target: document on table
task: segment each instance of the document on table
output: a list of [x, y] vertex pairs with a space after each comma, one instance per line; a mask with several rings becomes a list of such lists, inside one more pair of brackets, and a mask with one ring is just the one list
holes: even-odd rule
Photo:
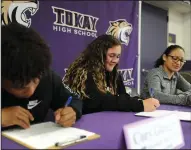
[[[53, 122], [45, 122], [47, 123], [42, 123], [33, 125], [28, 129], [13, 129], [5, 131], [2, 132], [2, 135], [15, 141], [29, 148], [44, 149], [51, 148], [51, 147], [55, 148], [59, 148], [60, 147], [55, 147], [55, 144], [59, 142], [63, 143], [66, 142], [74, 140], [74, 143], [77, 143], [74, 139], [81, 136], [85, 136], [88, 137], [83, 140], [87, 140], [99, 138], [99, 135], [95, 134], [95, 133], [80, 129], [71, 127], [64, 128], [57, 124]], [[69, 142], [70, 144], [72, 143], [70, 142]]]
[[137, 116], [153, 117], [157, 117], [164, 116], [169, 114], [174, 113], [177, 115], [178, 119], [186, 121], [191, 121], [191, 112], [176, 111], [164, 110], [156, 110], [152, 112], [141, 112], [134, 114]]

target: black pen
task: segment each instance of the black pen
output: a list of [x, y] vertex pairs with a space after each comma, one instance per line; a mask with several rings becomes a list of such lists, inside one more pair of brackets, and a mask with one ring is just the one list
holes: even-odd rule
[[87, 136], [83, 135], [79, 137], [71, 140], [69, 141], [58, 142], [56, 143], [55, 144], [56, 147], [61, 147], [75, 143], [80, 142], [86, 139], [86, 137]]

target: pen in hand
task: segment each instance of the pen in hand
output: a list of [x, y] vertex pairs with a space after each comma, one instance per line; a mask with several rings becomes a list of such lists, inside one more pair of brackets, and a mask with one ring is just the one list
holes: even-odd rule
[[[150, 88], [149, 91], [151, 98], [154, 98], [154, 92], [153, 88]], [[156, 108], [160, 106], [159, 101], [157, 104], [156, 101], [154, 105]]]
[[65, 107], [68, 107], [71, 102], [72, 98], [72, 96], [70, 96], [67, 101], [65, 105]]
[[57, 123], [60, 119], [61, 115], [60, 114], [62, 110], [69, 106], [72, 100], [72, 96], [68, 97], [68, 98], [65, 104], [64, 108], [61, 108], [56, 111], [56, 116], [55, 120], [57, 120], [55, 122]]
[[154, 91], [153, 88], [151, 88], [150, 87], [149, 92], [152, 99], [154, 95]]

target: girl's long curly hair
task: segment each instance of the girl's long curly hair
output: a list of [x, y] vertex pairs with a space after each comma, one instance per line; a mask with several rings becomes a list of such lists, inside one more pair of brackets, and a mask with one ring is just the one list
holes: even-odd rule
[[[68, 85], [73, 91], [74, 92], [78, 93], [82, 99], [86, 98], [90, 97], [86, 94], [86, 85], [87, 76], [88, 72], [91, 72], [95, 83], [97, 87], [101, 92], [106, 93], [107, 91], [106, 75], [105, 64], [106, 56], [108, 49], [113, 47], [116, 46], [121, 46], [121, 44], [119, 40], [114, 37], [110, 35], [105, 35], [105, 34], [98, 37], [87, 46], [87, 47], [80, 55], [69, 67], [65, 75], [63, 80], [64, 84]], [[117, 77], [117, 73], [118, 65], [116, 65], [113, 70], [110, 74], [111, 78], [110, 79], [110, 83], [113, 91], [112, 95], [116, 93], [117, 84], [116, 83]]]

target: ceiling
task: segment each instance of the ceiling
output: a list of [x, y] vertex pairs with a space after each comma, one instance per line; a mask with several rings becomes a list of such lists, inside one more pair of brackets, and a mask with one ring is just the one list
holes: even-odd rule
[[143, 1], [146, 3], [162, 8], [166, 10], [167, 10], [171, 9], [183, 14], [186, 13], [187, 13], [191, 12], [191, 5], [185, 2], [181, 1], [162, 1], [156, 0], [154, 1]]

